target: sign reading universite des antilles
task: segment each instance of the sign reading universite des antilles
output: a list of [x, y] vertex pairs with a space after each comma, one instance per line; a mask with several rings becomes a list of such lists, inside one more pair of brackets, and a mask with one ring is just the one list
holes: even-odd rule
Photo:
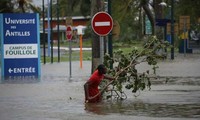
[[22, 76], [39, 77], [40, 75], [40, 56], [39, 27], [39, 15], [34, 13], [35, 14], [15, 14], [10, 13], [6, 14], [0, 14], [0, 24], [1, 48], [1, 77], [6, 78], [18, 76]]

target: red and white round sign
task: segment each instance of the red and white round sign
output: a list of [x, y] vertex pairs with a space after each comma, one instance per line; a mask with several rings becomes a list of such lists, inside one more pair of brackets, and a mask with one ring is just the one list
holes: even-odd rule
[[108, 35], [111, 31], [113, 27], [113, 20], [111, 16], [106, 12], [100, 12], [96, 13], [93, 17], [91, 22], [93, 31], [98, 35], [100, 36], [104, 36]]
[[71, 40], [72, 38], [72, 30], [73, 32], [72, 26], [68, 25], [66, 28], [66, 36], [67, 40]]

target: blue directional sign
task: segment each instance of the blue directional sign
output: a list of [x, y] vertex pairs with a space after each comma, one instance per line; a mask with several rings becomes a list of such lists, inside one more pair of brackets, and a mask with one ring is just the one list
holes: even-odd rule
[[172, 20], [169, 19], [158, 19], [154, 20], [156, 21], [156, 26], [166, 26], [167, 24], [168, 23]]
[[145, 17], [145, 34], [148, 35], [152, 34], [152, 29], [150, 21], [148, 17], [146, 15]]
[[40, 56], [39, 27], [39, 15], [34, 13], [28, 14], [17, 14], [9, 13], [7, 14], [0, 14], [0, 26], [2, 26], [0, 30], [1, 36], [1, 54], [2, 58], [1, 71], [1, 76], [5, 78], [12, 76], [34, 76], [39, 77], [40, 75]]

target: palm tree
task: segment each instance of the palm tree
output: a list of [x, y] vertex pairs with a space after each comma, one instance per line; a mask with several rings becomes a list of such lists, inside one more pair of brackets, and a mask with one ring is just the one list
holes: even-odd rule
[[141, 0], [141, 4], [140, 5], [143, 9], [145, 12], [151, 23], [152, 29], [152, 34], [156, 33], [155, 32], [154, 25], [155, 27], [155, 18], [153, 14], [153, 12], [150, 8], [149, 6], [151, 5], [149, 1], [150, 0]]
[[26, 2], [25, 0], [18, 0], [19, 7], [24, 14], [25, 12], [25, 10], [24, 6]]
[[29, 12], [31, 11], [36, 12], [40, 12], [39, 8], [35, 7], [32, 3], [32, 0], [1, 0], [0, 3], [0, 9], [1, 7], [0, 12], [3, 13], [19, 13], [17, 12], [22, 13]]
[[[90, 15], [90, 2], [91, 4], [90, 0], [58, 0], [59, 4], [59, 6], [60, 16], [63, 17], [77, 15], [81, 15], [86, 16]], [[53, 16], [56, 16], [56, 7], [53, 6]]]
[[0, 13], [12, 13], [13, 11], [14, 6], [11, 2], [10, 0], [1, 0], [0, 3]]
[[[136, 19], [136, 17], [141, 16], [141, 17], [138, 18], [140, 19], [142, 17], [141, 14], [142, 16], [142, 9], [148, 17], [151, 23], [151, 25], [153, 29], [154, 32], [154, 25], [155, 21], [153, 13], [154, 12], [153, 8], [153, 4], [150, 3], [150, 0], [125, 0], [127, 1], [121, 0], [116, 0], [118, 1], [113, 1], [112, 4], [113, 12], [112, 16], [113, 14], [114, 19], [116, 19], [120, 22], [123, 22], [125, 18], [126, 20], [128, 15], [129, 19], [131, 16], [132, 21], [134, 20], [134, 16]], [[142, 20], [138, 20], [140, 21], [138, 22], [142, 22]], [[139, 23], [141, 29], [141, 23]]]

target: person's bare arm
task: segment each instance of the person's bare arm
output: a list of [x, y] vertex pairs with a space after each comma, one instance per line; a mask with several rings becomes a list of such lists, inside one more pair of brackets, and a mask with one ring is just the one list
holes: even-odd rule
[[104, 75], [104, 78], [110, 80], [111, 81], [116, 79], [113, 77], [109, 77], [111, 76]]

